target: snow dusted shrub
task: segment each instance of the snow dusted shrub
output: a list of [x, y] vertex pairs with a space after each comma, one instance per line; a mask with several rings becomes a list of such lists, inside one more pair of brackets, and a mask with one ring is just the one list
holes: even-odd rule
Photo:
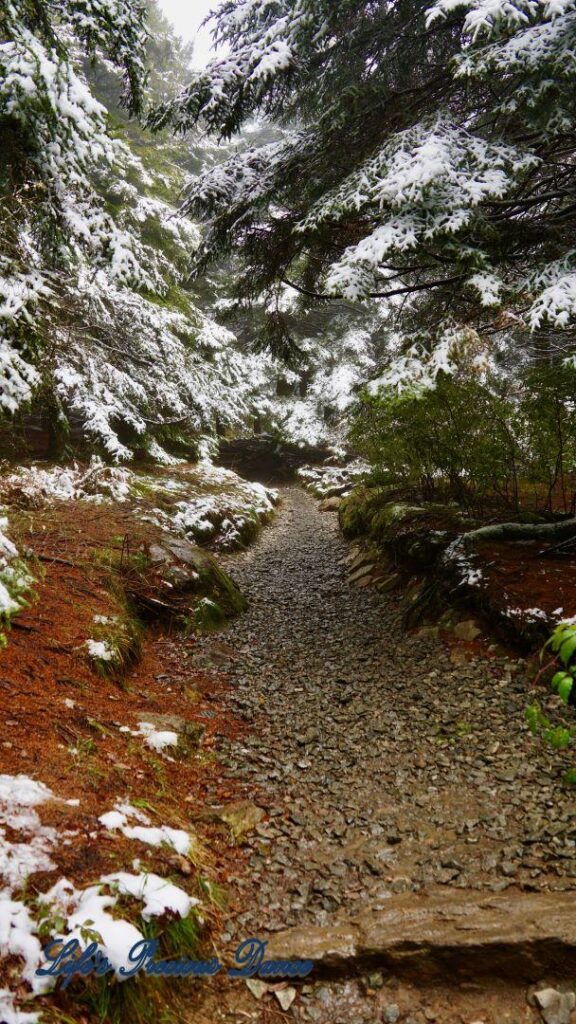
[[0, 647], [5, 646], [7, 637], [1, 627], [9, 623], [11, 617], [27, 606], [27, 598], [34, 580], [19, 555], [17, 549], [5, 532], [8, 526], [8, 518], [0, 516]]
[[202, 544], [212, 544], [220, 550], [230, 550], [247, 545], [255, 538], [261, 526], [271, 518], [278, 499], [277, 492], [258, 483], [246, 481], [229, 470], [201, 463], [197, 475], [200, 489], [205, 488], [212, 492], [191, 497], [176, 504], [173, 524], [177, 531]]
[[92, 501], [98, 503], [108, 499], [118, 502], [124, 502], [130, 494], [130, 488], [134, 478], [133, 474], [127, 469], [106, 465], [99, 457], [93, 456], [87, 468], [75, 463], [68, 466], [55, 465], [45, 469], [43, 464], [34, 463], [28, 466], [22, 466], [0, 476], [0, 493], [5, 501], [27, 507], [37, 507], [46, 502], [57, 500], [67, 501], [78, 500]]
[[85, 642], [86, 655], [90, 663], [101, 676], [108, 677], [120, 674], [139, 657], [141, 646], [142, 632], [139, 622], [125, 610], [122, 614], [106, 616], [102, 615], [94, 615], [92, 634]]

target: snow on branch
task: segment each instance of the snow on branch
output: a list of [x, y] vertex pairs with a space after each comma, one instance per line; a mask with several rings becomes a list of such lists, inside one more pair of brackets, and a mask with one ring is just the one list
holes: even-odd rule
[[455, 235], [470, 222], [474, 211], [487, 198], [503, 197], [512, 185], [518, 172], [533, 165], [536, 158], [511, 147], [493, 144], [440, 120], [432, 129], [420, 126], [395, 136], [378, 153], [346, 179], [336, 191], [328, 194], [314, 207], [297, 228], [302, 233], [317, 229], [327, 222], [339, 220], [354, 214], [364, 216], [367, 227], [376, 222], [360, 241], [349, 247], [327, 273], [327, 291], [355, 301], [379, 290], [386, 277], [379, 270], [387, 260], [444, 236]]

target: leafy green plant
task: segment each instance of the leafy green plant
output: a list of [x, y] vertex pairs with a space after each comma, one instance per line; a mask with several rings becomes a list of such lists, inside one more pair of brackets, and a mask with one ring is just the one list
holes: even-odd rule
[[[576, 623], [565, 622], [558, 625], [544, 647], [541, 655], [549, 648], [554, 654], [553, 662], [548, 662], [540, 672], [537, 679], [554, 665], [559, 669], [553, 675], [550, 681], [551, 688], [568, 707], [576, 708]], [[556, 750], [567, 749], [576, 735], [576, 725], [555, 724], [543, 711], [539, 703], [535, 702], [526, 709], [526, 719], [531, 732], [535, 736], [539, 735]], [[576, 768], [566, 773], [565, 780], [571, 784], [576, 784]]]
[[526, 709], [526, 717], [531, 733], [536, 736], [542, 734], [543, 738], [556, 750], [564, 749], [569, 746], [574, 735], [576, 735], [576, 726], [568, 728], [563, 726], [554, 726], [550, 719], [546, 716], [537, 702], [535, 702]]
[[495, 374], [480, 378], [469, 370], [459, 370], [453, 375], [440, 372], [433, 387], [418, 390], [389, 387], [374, 394], [365, 392], [356, 410], [350, 438], [357, 450], [371, 463], [370, 485], [408, 488], [422, 500], [454, 499], [463, 507], [477, 507], [495, 500], [517, 513], [528, 497], [547, 514], [559, 509], [574, 514], [576, 501], [571, 474], [576, 458], [576, 414], [573, 397], [576, 386], [576, 369], [572, 364], [544, 361], [508, 374], [505, 379]]
[[[353, 443], [370, 462], [380, 484], [410, 487], [426, 500], [450, 497], [463, 506], [476, 504], [488, 495], [497, 495], [515, 509], [518, 503], [518, 482], [521, 448], [517, 435], [512, 428], [517, 415], [513, 400], [504, 387], [495, 380], [484, 383], [475, 378], [440, 374], [435, 387], [421, 391], [398, 392], [394, 387], [374, 395], [366, 394], [357, 413], [351, 436]], [[485, 431], [487, 422], [491, 424], [490, 432]]]
[[576, 369], [573, 364], [556, 360], [543, 362], [531, 368], [523, 374], [523, 386], [520, 407], [521, 418], [526, 425], [530, 459], [528, 468], [529, 478], [546, 487], [544, 507], [551, 512], [555, 504], [566, 513], [575, 511], [574, 496], [571, 489], [569, 477], [576, 458], [576, 414], [573, 398], [576, 385]]
[[576, 678], [576, 623], [561, 623], [554, 631], [546, 646], [553, 651], [562, 668], [552, 676], [551, 684], [553, 688], [567, 705], [576, 706], [576, 689], [574, 685]]

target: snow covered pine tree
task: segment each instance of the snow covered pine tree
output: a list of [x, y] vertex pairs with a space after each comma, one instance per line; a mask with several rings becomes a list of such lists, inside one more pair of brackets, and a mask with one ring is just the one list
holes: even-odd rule
[[[131, 274], [129, 251], [95, 198], [90, 175], [99, 160], [115, 162], [114, 147], [106, 129], [105, 110], [95, 101], [73, 64], [78, 51], [99, 52], [121, 70], [124, 80], [123, 101], [134, 114], [141, 110], [145, 75], [142, 60], [146, 36], [143, 23], [144, 7], [140, 0], [81, 0], [63, 0], [48, 4], [31, 0], [11, 0], [0, 9], [0, 149], [3, 157], [0, 167], [2, 253], [0, 257], [0, 409], [12, 411], [29, 398], [38, 378], [34, 364], [42, 339], [34, 327], [40, 305], [52, 304], [56, 318], [55, 275], [60, 270], [68, 271], [84, 251], [103, 255], [113, 249], [118, 275]], [[44, 332], [48, 325], [41, 317]]]
[[[34, 401], [44, 415], [50, 410], [57, 444], [67, 444], [67, 422], [73, 417], [85, 439], [116, 460], [129, 458], [137, 448], [158, 457], [164, 436], [181, 431], [189, 439], [214, 430], [215, 420], [224, 425], [247, 418], [261, 380], [263, 357], [243, 356], [234, 346], [234, 337], [195, 306], [192, 295], [183, 288], [199, 235], [194, 223], [176, 216], [176, 205], [183, 181], [182, 166], [188, 150], [155, 142], [118, 113], [118, 94], [129, 114], [140, 116], [159, 88], [153, 73], [148, 89], [145, 68], [147, 55], [159, 75], [159, 46], [171, 69], [165, 80], [172, 84], [186, 65], [186, 55], [152, 2], [137, 0], [60, 0], [48, 3], [14, 0], [0, 9], [0, 191], [0, 413], [10, 416]], [[147, 41], [146, 16], [154, 26], [155, 42]]]
[[[282, 279], [310, 297], [340, 296], [355, 301], [378, 295], [395, 300], [414, 336], [414, 325], [432, 341], [454, 339], [459, 324], [475, 322], [479, 330], [510, 332], [546, 326], [549, 338], [561, 339], [576, 310], [574, 133], [576, 16], [574, 0], [400, 0], [392, 5], [378, 0], [223, 0], [214, 14], [214, 39], [228, 50], [195, 75], [186, 90], [154, 112], [152, 125], [184, 131], [198, 122], [228, 138], [256, 115], [284, 127], [284, 140], [238, 153], [190, 183], [185, 209], [205, 218], [210, 230], [195, 265], [198, 272], [223, 252], [236, 251], [244, 258], [244, 292], [253, 296]], [[504, 303], [508, 315], [495, 321], [494, 308]]]

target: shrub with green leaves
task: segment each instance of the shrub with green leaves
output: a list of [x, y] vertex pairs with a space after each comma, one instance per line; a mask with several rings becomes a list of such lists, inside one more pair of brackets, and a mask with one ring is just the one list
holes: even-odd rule
[[526, 470], [527, 478], [546, 487], [545, 508], [552, 509], [553, 496], [556, 491], [556, 507], [573, 514], [576, 508], [576, 494], [571, 491], [570, 476], [576, 465], [576, 407], [574, 401], [576, 390], [576, 368], [572, 362], [562, 362], [557, 359], [544, 361], [526, 370], [521, 379], [522, 386], [519, 407], [519, 421], [524, 425], [528, 455]]
[[556, 654], [563, 668], [552, 677], [552, 685], [564, 702], [572, 706], [576, 706], [576, 691], [574, 684], [576, 677], [576, 624], [566, 622], [559, 625], [554, 632], [548, 644]]
[[[557, 626], [542, 652], [549, 648], [554, 653], [558, 668], [551, 679], [551, 687], [567, 707], [576, 708], [576, 622], [563, 622]], [[535, 702], [526, 709], [526, 719], [533, 735], [540, 735], [557, 750], [568, 748], [576, 733], [576, 725], [554, 724], [548, 716], [544, 714], [539, 703]], [[576, 783], [576, 770], [572, 770], [566, 775], [567, 782]]]
[[464, 379], [441, 373], [437, 379], [436, 386], [422, 391], [388, 389], [376, 395], [365, 394], [351, 433], [353, 442], [373, 466], [380, 482], [407, 485], [419, 491], [424, 498], [433, 499], [445, 490], [462, 504], [467, 505], [489, 494], [498, 494], [512, 503], [517, 502], [517, 480], [521, 453], [519, 441], [512, 427], [516, 414], [513, 401], [506, 388], [495, 381], [486, 383], [474, 378]]
[[375, 393], [365, 393], [356, 411], [351, 437], [356, 448], [373, 465], [373, 477], [377, 483], [408, 487], [427, 501], [449, 496], [463, 506], [477, 506], [496, 499], [515, 512], [521, 507], [523, 492], [547, 511], [573, 512], [576, 508], [576, 496], [571, 475], [576, 464], [576, 366], [557, 361], [543, 361], [500, 376], [497, 372], [480, 376], [468, 368], [451, 374], [440, 371], [433, 386], [414, 388], [390, 386]]

